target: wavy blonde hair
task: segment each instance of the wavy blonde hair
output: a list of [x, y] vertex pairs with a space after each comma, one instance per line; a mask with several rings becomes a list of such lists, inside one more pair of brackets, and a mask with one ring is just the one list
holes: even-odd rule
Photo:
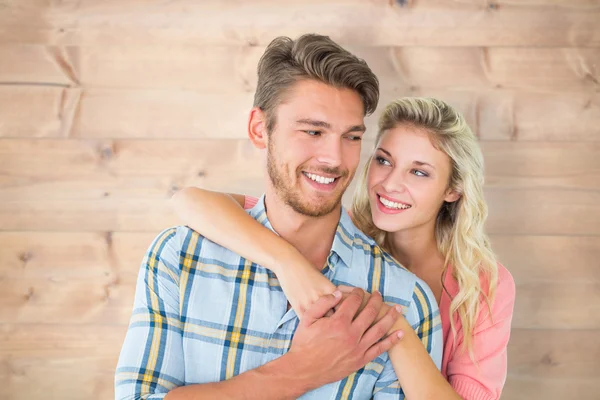
[[[449, 181], [449, 188], [459, 193], [461, 198], [454, 202], [444, 202], [437, 216], [435, 234], [438, 248], [445, 259], [445, 266], [453, 265], [452, 273], [459, 285], [459, 293], [451, 300], [450, 309], [451, 315], [458, 314], [463, 328], [465, 345], [474, 361], [473, 344], [473, 335], [479, 312], [480, 298], [485, 299], [491, 316], [491, 307], [494, 297], [498, 279], [497, 261], [484, 230], [484, 224], [488, 214], [487, 206], [483, 195], [484, 173], [483, 157], [475, 136], [460, 113], [442, 101], [430, 98], [402, 98], [389, 104], [385, 109], [379, 120], [379, 128], [375, 143], [376, 149], [385, 132], [401, 124], [405, 124], [423, 129], [427, 132], [434, 147], [448, 155], [451, 161], [451, 175]], [[380, 246], [389, 251], [386, 238], [387, 232], [378, 229], [373, 223], [368, 192], [367, 179], [374, 155], [371, 155], [362, 173], [353, 199], [352, 216], [356, 225], [364, 232], [373, 238]], [[485, 278], [488, 287], [482, 287], [481, 276]], [[452, 333], [456, 335], [453, 317], [451, 319]], [[446, 267], [442, 277], [442, 284], [446, 271]]]

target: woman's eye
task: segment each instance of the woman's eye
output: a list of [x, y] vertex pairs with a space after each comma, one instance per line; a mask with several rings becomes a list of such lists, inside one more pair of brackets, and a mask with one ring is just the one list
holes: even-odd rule
[[390, 165], [390, 163], [385, 159], [383, 157], [377, 156], [376, 159], [377, 163], [381, 165]]
[[425, 172], [421, 170], [413, 170], [413, 174], [417, 176], [427, 177], [430, 175]]

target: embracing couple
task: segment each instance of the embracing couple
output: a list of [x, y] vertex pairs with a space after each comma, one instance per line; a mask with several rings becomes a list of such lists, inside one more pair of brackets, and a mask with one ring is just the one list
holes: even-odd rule
[[387, 105], [381, 113], [375, 146], [359, 178], [350, 211], [343, 208], [340, 202], [358, 167], [362, 140], [365, 133], [364, 117], [375, 111], [379, 97], [379, 82], [366, 63], [324, 36], [310, 34], [294, 40], [281, 36], [272, 41], [259, 62], [257, 89], [248, 122], [248, 137], [255, 147], [266, 150], [265, 193], [260, 199], [187, 188], [173, 196], [173, 204], [186, 225], [164, 230], [149, 247], [139, 273], [131, 321], [115, 374], [116, 399], [405, 399], [499, 399], [506, 377], [507, 349], [515, 296], [514, 282], [508, 271], [496, 260], [483, 229], [488, 210], [483, 196], [483, 159], [476, 138], [460, 114], [441, 100], [426, 98], [402, 98]]

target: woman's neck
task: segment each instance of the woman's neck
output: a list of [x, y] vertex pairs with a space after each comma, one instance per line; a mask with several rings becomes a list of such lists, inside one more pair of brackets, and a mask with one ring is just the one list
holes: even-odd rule
[[428, 275], [435, 271], [435, 273], [443, 271], [444, 263], [444, 258], [438, 248], [433, 227], [422, 226], [418, 228], [388, 233], [386, 237], [386, 247], [393, 257], [409, 270], [421, 277], [421, 274]]

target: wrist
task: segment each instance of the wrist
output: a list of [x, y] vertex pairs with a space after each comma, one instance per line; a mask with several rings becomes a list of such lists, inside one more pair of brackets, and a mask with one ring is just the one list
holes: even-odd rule
[[312, 390], [316, 389], [319, 385], [315, 384], [315, 380], [310, 373], [313, 369], [304, 367], [305, 363], [300, 354], [293, 352], [288, 352], [282, 356], [260, 367], [257, 372], [270, 377], [274, 381], [286, 388], [286, 397], [295, 399]]

